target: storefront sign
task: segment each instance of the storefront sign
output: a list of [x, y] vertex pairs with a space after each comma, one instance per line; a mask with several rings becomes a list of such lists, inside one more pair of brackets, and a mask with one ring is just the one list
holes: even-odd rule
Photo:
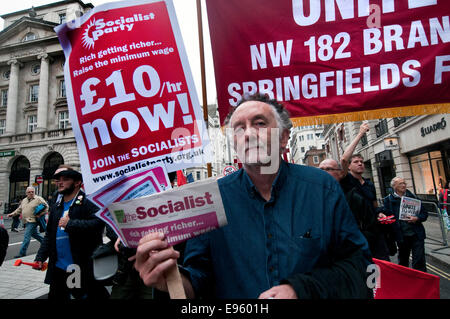
[[64, 71], [70, 117], [78, 147], [84, 183], [87, 193], [92, 193], [123, 175], [131, 175], [148, 169], [153, 165], [164, 165], [168, 172], [199, 165], [211, 161], [211, 156], [208, 148], [209, 140], [180, 32], [171, 0], [134, 0], [107, 3], [97, 6], [78, 19], [66, 23], [55, 28], [66, 57]]
[[432, 125], [426, 127], [422, 127], [421, 130], [421, 136], [423, 137], [433, 132], [435, 132], [439, 130], [443, 130], [445, 129], [447, 124], [446, 123], [445, 118], [443, 117], [440, 122], [438, 122]]
[[394, 137], [389, 137], [391, 138], [385, 138], [384, 140], [385, 150], [394, 150], [399, 149], [398, 138]]
[[15, 156], [15, 151], [11, 150], [9, 151], [0, 151], [0, 157], [10, 157]]
[[284, 102], [296, 125], [305, 125], [413, 115], [446, 113], [450, 112], [450, 91], [447, 86], [450, 80], [449, 0], [350, 1], [296, 0], [206, 0], [213, 55], [220, 118], [222, 124], [231, 106], [236, 106], [243, 96], [258, 92]]

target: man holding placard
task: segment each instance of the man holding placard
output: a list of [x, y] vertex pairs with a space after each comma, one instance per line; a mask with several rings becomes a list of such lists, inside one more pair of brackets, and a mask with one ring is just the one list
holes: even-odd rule
[[383, 199], [384, 205], [388, 215], [394, 214], [397, 221], [393, 224], [396, 239], [398, 247], [398, 252], [399, 264], [403, 266], [409, 267], [409, 257], [412, 251], [412, 268], [426, 272], [426, 266], [424, 240], [426, 236], [424, 227], [421, 223], [427, 220], [428, 215], [420, 201], [410, 191], [406, 189], [406, 183], [404, 178], [396, 177], [391, 180], [392, 193]]
[[[187, 241], [183, 265], [180, 269], [187, 297], [244, 298], [282, 299], [309, 298], [371, 298], [372, 293], [366, 284], [366, 270], [370, 260], [367, 241], [359, 231], [339, 185], [330, 175], [315, 168], [285, 163], [281, 158], [282, 152], [287, 145], [292, 124], [283, 105], [264, 96], [256, 95], [244, 99], [228, 117], [227, 121], [233, 135], [235, 149], [245, 168], [218, 180], [220, 192], [227, 217], [228, 225]], [[141, 239], [137, 251], [135, 266], [145, 284], [167, 292], [166, 274], [177, 262], [179, 255], [168, 243], [163, 233], [152, 233]]]

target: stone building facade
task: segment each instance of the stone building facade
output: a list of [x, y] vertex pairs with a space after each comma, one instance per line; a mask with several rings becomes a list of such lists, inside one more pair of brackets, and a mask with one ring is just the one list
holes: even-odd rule
[[7, 211], [10, 202], [25, 196], [25, 188], [30, 185], [35, 186], [38, 194], [48, 197], [55, 189], [51, 179], [52, 174], [59, 164], [68, 164], [79, 170], [80, 165], [77, 148], [69, 119], [64, 80], [64, 54], [54, 30], [55, 26], [81, 15], [94, 7], [77, 0], [66, 0], [11, 13], [3, 14], [4, 27], [0, 34], [0, 186], [0, 201], [7, 204], [3, 206]]

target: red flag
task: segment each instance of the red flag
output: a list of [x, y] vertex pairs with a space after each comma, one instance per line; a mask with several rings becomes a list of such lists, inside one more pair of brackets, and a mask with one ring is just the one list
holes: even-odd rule
[[182, 185], [187, 184], [187, 182], [186, 178], [181, 170], [178, 170], [177, 173], [177, 186], [181, 186]]
[[433, 275], [385, 261], [373, 258], [375, 264], [379, 266], [380, 276], [380, 280], [375, 292], [375, 299], [440, 299], [439, 280], [438, 276]]

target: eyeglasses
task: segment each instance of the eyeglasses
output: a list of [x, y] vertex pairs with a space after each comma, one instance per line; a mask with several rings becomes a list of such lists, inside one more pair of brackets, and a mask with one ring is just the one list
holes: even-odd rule
[[329, 167], [321, 167], [323, 168], [318, 167], [322, 170], [327, 171], [339, 171], [342, 169], [336, 168], [338, 169]]

